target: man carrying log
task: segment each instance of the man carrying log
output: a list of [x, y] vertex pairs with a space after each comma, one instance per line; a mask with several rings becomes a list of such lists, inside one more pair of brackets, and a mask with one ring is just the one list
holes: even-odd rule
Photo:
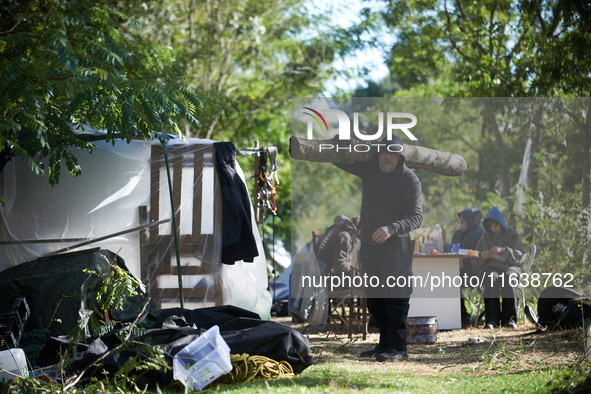
[[[387, 279], [391, 277], [389, 284], [402, 284], [412, 273], [412, 253], [409, 232], [422, 224], [422, 184], [410, 168], [428, 171], [445, 176], [462, 176], [467, 170], [467, 164], [464, 158], [457, 154], [411, 145], [404, 146], [401, 139], [395, 136], [390, 139], [385, 138], [372, 149], [368, 149], [368, 142], [356, 139], [340, 140], [336, 137], [326, 140], [313, 140], [292, 136], [290, 140], [290, 154], [293, 159], [314, 162], [329, 162], [346, 171], [362, 178], [361, 241], [360, 262], [362, 270], [370, 277], [374, 275], [380, 279], [380, 284], [370, 282], [366, 287], [369, 309], [380, 327], [380, 340], [377, 346], [361, 353], [365, 357], [375, 357], [380, 361], [402, 361], [408, 359], [406, 347], [406, 319], [409, 309], [409, 300], [412, 290], [408, 280], [405, 286], [388, 286]], [[331, 152], [321, 148], [330, 145], [335, 147]]]
[[389, 141], [386, 137], [380, 143], [383, 148], [373, 154], [373, 158], [368, 162], [334, 163], [337, 167], [361, 178], [362, 182], [361, 229], [361, 238], [360, 260], [363, 272], [369, 277], [379, 277], [379, 285], [366, 288], [368, 300], [368, 309], [376, 321], [380, 331], [380, 342], [373, 348], [360, 353], [364, 357], [375, 357], [379, 361], [399, 361], [408, 360], [406, 337], [406, 320], [410, 306], [409, 301], [412, 289], [408, 280], [394, 280], [407, 278], [412, 275], [412, 260], [413, 254], [409, 232], [421, 226], [423, 220], [422, 209], [421, 183], [417, 176], [405, 165], [405, 150], [401, 139], [395, 135]]

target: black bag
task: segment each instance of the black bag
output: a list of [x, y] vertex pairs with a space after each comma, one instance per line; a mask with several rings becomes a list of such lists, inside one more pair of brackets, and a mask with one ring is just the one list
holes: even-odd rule
[[543, 327], [548, 327], [549, 330], [558, 329], [565, 329], [577, 327], [582, 327], [584, 319], [591, 320], [591, 299], [583, 296], [576, 292], [570, 289], [552, 286], [545, 289], [541, 292], [538, 301], [538, 315], [539, 313], [538, 323]]
[[583, 327], [584, 319], [591, 320], [591, 298], [580, 298], [571, 300], [564, 309], [557, 324], [558, 328], [565, 329], [570, 328]]

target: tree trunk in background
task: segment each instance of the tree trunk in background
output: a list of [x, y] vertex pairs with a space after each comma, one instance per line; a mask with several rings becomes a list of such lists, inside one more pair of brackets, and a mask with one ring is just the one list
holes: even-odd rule
[[583, 176], [582, 185], [583, 189], [582, 194], [582, 204], [584, 208], [589, 207], [591, 200], [591, 160], [590, 156], [591, 144], [591, 100], [588, 101], [586, 119], [583, 119], [582, 125], [583, 129], [583, 162], [582, 166]]
[[[510, 184], [509, 171], [507, 163], [507, 157], [505, 145], [496, 120], [495, 113], [491, 112], [485, 112], [484, 115], [486, 119], [487, 123], [491, 129], [495, 137], [496, 146], [499, 153], [500, 159], [500, 165], [502, 188], [501, 192], [503, 197], [508, 197], [510, 194], [511, 185]], [[513, 208], [511, 201], [509, 201], [509, 211], [511, 212]]]
[[530, 166], [529, 170], [530, 180], [528, 188], [532, 194], [536, 194], [538, 190], [539, 180], [539, 161], [536, 157], [536, 154], [540, 152], [542, 137], [542, 126], [541, 122], [544, 111], [543, 105], [540, 105], [534, 116], [533, 122], [535, 128], [531, 136], [532, 140], [532, 145], [530, 162]]
[[[538, 193], [539, 177], [539, 161], [536, 157], [536, 154], [540, 152], [542, 136], [542, 118], [544, 114], [544, 105], [540, 104], [539, 108], [536, 111], [532, 120], [534, 127], [533, 131], [531, 133], [530, 137], [532, 141], [530, 159], [528, 171], [529, 177], [528, 176], [529, 181], [527, 187], [527, 191], [526, 195], [534, 195]], [[528, 220], [525, 221], [523, 238], [532, 243], [533, 232]]]

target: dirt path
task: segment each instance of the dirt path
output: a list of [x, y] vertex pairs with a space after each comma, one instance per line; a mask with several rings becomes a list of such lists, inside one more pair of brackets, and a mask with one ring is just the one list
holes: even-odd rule
[[[432, 344], [409, 344], [408, 349], [410, 361], [398, 364], [399, 371], [406, 371], [425, 375], [447, 373], [451, 374], [462, 373], [493, 374], [534, 370], [552, 367], [567, 367], [575, 364], [583, 358], [583, 329], [552, 332], [537, 332], [533, 325], [521, 322], [516, 330], [504, 329], [487, 330], [478, 328], [443, 331], [437, 332], [437, 342]], [[286, 317], [273, 319], [293, 327], [307, 336], [315, 362], [320, 363], [340, 361], [356, 363], [376, 363], [376, 360], [360, 358], [358, 353], [377, 344], [379, 334], [370, 332], [367, 337], [364, 342], [360, 334], [355, 334], [349, 340], [345, 327], [340, 325], [329, 325], [323, 332], [314, 332], [305, 324], [293, 324], [291, 318]], [[484, 339], [483, 343], [469, 344], [470, 338], [479, 337]]]

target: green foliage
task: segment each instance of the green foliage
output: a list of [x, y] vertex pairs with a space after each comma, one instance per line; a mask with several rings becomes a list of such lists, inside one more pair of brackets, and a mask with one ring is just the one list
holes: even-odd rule
[[551, 1], [531, 0], [520, 0], [518, 4], [518, 10], [524, 17], [524, 23], [532, 26], [531, 30], [536, 32], [534, 47], [527, 48], [527, 54], [520, 61], [519, 65], [521, 69], [533, 76], [531, 87], [532, 94], [549, 96], [564, 95], [579, 97], [588, 97], [591, 93], [591, 75], [589, 71], [591, 60], [587, 54], [591, 41], [591, 10], [580, 2], [555, 0]]
[[589, 362], [582, 362], [571, 368], [567, 369], [563, 371], [554, 379], [548, 383], [548, 389], [553, 393], [561, 394], [565, 393], [574, 394], [580, 394], [587, 393], [591, 385], [591, 368]]
[[47, 329], [34, 329], [36, 330], [31, 330], [24, 333], [22, 342], [28, 345], [23, 349], [26, 353], [28, 359], [31, 364], [35, 366], [37, 358], [41, 355], [41, 352], [45, 346], [45, 341], [48, 337], [51, 332]]
[[[84, 388], [90, 392], [97, 390], [103, 391], [107, 388], [118, 392], [141, 391], [135, 384], [137, 376], [149, 371], [165, 371], [170, 370], [166, 353], [158, 347], [140, 342], [138, 338], [146, 333], [146, 328], [137, 326], [137, 320], [129, 322], [121, 322], [115, 321], [103, 322], [102, 312], [123, 308], [126, 300], [138, 295], [137, 289], [143, 287], [139, 281], [118, 266], [115, 259], [99, 272], [92, 270], [84, 270], [90, 277], [86, 287], [89, 294], [95, 294], [97, 310], [80, 320], [79, 325], [70, 332], [70, 344], [62, 355], [60, 361], [56, 367], [60, 372], [61, 379], [44, 375], [37, 376], [39, 379], [27, 379], [18, 387], [24, 389], [31, 389], [37, 391], [53, 391], [57, 388], [63, 392], [75, 389], [88, 370], [100, 365], [101, 360], [115, 353], [123, 353], [128, 354], [132, 351], [138, 351], [137, 355], [131, 356], [127, 359], [123, 366], [114, 373], [103, 371], [103, 380], [94, 376]], [[80, 371], [72, 371], [68, 369], [71, 363], [77, 356], [77, 343], [87, 341], [87, 324], [94, 336], [102, 336], [114, 332], [120, 340], [119, 344], [98, 359], [96, 363]], [[37, 337], [43, 333], [32, 332], [31, 337]], [[68, 370], [68, 375], [64, 374], [64, 370]], [[144, 307], [144, 313], [147, 303]]]
[[60, 166], [63, 161], [71, 175], [78, 176], [82, 171], [73, 153], [78, 149], [92, 151], [93, 145], [78, 138], [85, 125], [106, 130], [108, 140], [124, 139], [129, 142], [132, 137], [151, 138], [156, 131], [169, 130], [180, 133], [177, 121], [182, 118], [191, 124], [198, 125], [195, 115], [202, 103], [194, 93], [177, 81], [166, 83], [141, 78], [145, 66], [133, 62], [133, 51], [124, 33], [134, 24], [109, 1], [90, 2], [78, 1], [59, 1], [53, 2], [29, 1], [25, 7], [15, 3], [6, 4], [0, 24], [0, 45], [2, 56], [0, 60], [0, 149], [9, 148], [14, 155], [29, 159], [33, 170], [39, 174], [47, 174], [52, 185], [59, 183]]
[[[89, 289], [96, 289], [96, 301], [100, 310], [104, 311], [121, 310], [128, 304], [130, 299], [138, 295], [137, 289], [145, 290], [143, 283], [117, 265], [116, 260], [108, 264], [107, 268], [99, 272], [92, 270], [83, 270], [93, 278], [89, 282]], [[118, 322], [104, 322], [97, 314], [93, 314], [90, 318], [88, 322], [93, 335], [101, 336], [113, 330]], [[124, 324], [124, 327], [128, 327], [133, 331], [135, 325]], [[84, 327], [79, 327], [79, 329], [84, 329]]]
[[[361, 204], [361, 183], [358, 177], [348, 174], [329, 163], [314, 163], [302, 161], [292, 162], [292, 189], [291, 193], [292, 201], [292, 249], [302, 246], [311, 239], [311, 231], [323, 231], [327, 226], [332, 225], [335, 217], [342, 214], [350, 218], [359, 215]], [[296, 249], [291, 252], [296, 253]]]
[[[396, 91], [398, 95], [496, 97], [555, 96], [589, 96], [591, 83], [591, 61], [585, 54], [590, 44], [589, 10], [567, 1], [509, 0], [493, 0], [482, 2], [475, 8], [470, 0], [419, 0], [411, 1], [385, 0], [384, 21], [395, 31], [399, 38], [392, 49], [388, 64], [392, 78], [405, 90]], [[556, 115], [542, 105], [526, 120], [518, 111], [512, 116], [501, 108], [485, 108], [482, 113], [482, 139], [472, 147], [478, 150], [478, 174], [489, 190], [495, 190], [494, 180], [501, 180], [499, 191], [503, 199], [509, 199], [513, 188], [514, 170], [518, 167], [510, 158], [519, 158], [524, 138], [531, 137], [533, 141], [532, 182], [538, 189], [538, 175], [549, 168], [556, 173], [555, 167], [546, 167], [542, 161], [545, 153], [560, 145], [577, 141], [568, 152], [567, 157], [577, 157], [575, 153], [581, 152], [583, 159], [573, 161], [563, 175], [577, 183], [581, 181], [581, 170], [585, 177], [582, 201], [587, 206], [591, 200], [591, 185], [587, 174], [591, 172], [589, 148], [591, 144], [588, 134], [591, 110], [567, 110], [576, 128], [563, 127], [557, 130], [550, 120]], [[491, 174], [487, 169], [500, 169], [500, 174]], [[536, 125], [534, 130], [526, 125], [528, 121]], [[497, 152], [491, 155], [492, 143]], [[480, 201], [485, 197], [478, 195]]]
[[527, 237], [529, 242], [538, 246], [538, 255], [534, 264], [534, 272], [540, 272], [572, 274], [574, 280], [569, 283], [576, 290], [581, 291], [588, 290], [591, 277], [591, 270], [586, 262], [589, 258], [588, 254], [591, 249], [591, 238], [589, 232], [589, 216], [591, 212], [589, 207], [585, 208], [580, 205], [580, 185], [572, 192], [561, 190], [547, 196], [541, 192], [538, 196], [529, 196], [524, 204], [525, 222], [525, 227], [528, 231]]

